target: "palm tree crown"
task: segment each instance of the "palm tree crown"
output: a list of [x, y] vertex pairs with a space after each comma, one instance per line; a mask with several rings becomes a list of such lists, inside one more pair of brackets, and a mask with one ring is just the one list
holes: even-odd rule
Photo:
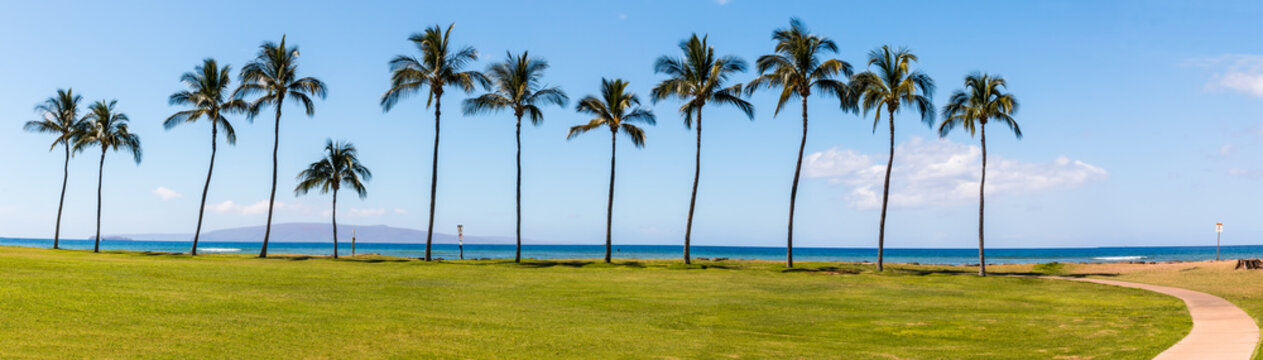
[[543, 85], [541, 79], [549, 64], [544, 60], [530, 57], [528, 52], [524, 52], [520, 55], [506, 54], [506, 60], [490, 65], [485, 75], [490, 84], [491, 92], [464, 101], [464, 113], [468, 115], [498, 111], [506, 109], [513, 111], [515, 117], [528, 117], [533, 125], [540, 125], [544, 117], [539, 106], [544, 105], [564, 106], [570, 98], [558, 87]]
[[195, 66], [195, 71], [183, 73], [181, 80], [189, 89], [172, 94], [169, 98], [169, 104], [187, 106], [192, 109], [180, 111], [167, 118], [163, 124], [164, 128], [169, 130], [181, 124], [194, 123], [204, 118], [211, 122], [213, 129], [224, 131], [228, 144], [235, 144], [236, 140], [235, 130], [224, 114], [245, 111], [249, 107], [243, 99], [231, 99], [227, 89], [231, 83], [230, 73], [231, 65], [224, 65], [221, 69], [213, 58], [206, 58], [201, 66]]
[[100, 146], [103, 150], [124, 151], [132, 153], [135, 163], [141, 163], [142, 153], [139, 137], [130, 131], [128, 123], [129, 119], [127, 115], [116, 110], [117, 100], [106, 101], [102, 100], [94, 103], [89, 107], [89, 112], [83, 119], [81, 126], [81, 133], [74, 144], [74, 151], [79, 152], [90, 146]]
[[243, 67], [240, 75], [242, 83], [234, 92], [234, 98], [241, 99], [248, 96], [260, 95], [248, 103], [247, 109], [252, 118], [257, 115], [263, 106], [275, 106], [278, 113], [283, 102], [286, 98], [296, 101], [302, 106], [308, 116], [314, 116], [314, 106], [311, 97], [325, 98], [327, 91], [325, 84], [320, 80], [313, 77], [299, 77], [297, 71], [299, 51], [297, 47], [291, 47], [286, 45], [286, 36], [283, 36], [279, 44], [267, 41], [262, 44], [256, 58]]
[[325, 157], [319, 161], [310, 164], [307, 169], [300, 172], [296, 178], [299, 182], [295, 189], [295, 195], [303, 195], [315, 190], [322, 194], [340, 190], [344, 187], [352, 189], [361, 198], [365, 198], [367, 193], [363, 182], [371, 180], [372, 175], [370, 170], [359, 161], [356, 147], [351, 143], [343, 141], [335, 142], [330, 138], [325, 145]]
[[829, 38], [810, 33], [799, 19], [791, 19], [791, 28], [775, 30], [772, 37], [776, 42], [774, 54], [764, 55], [757, 59], [756, 66], [760, 75], [750, 82], [745, 90], [750, 94], [762, 87], [780, 87], [781, 91], [774, 114], [778, 114], [782, 108], [790, 99], [808, 97], [814, 90], [840, 98], [843, 110], [854, 111], [855, 101], [852, 90], [842, 81], [835, 79], [838, 75], [850, 78], [853, 69], [849, 63], [836, 59], [829, 59], [821, 61], [820, 57], [828, 53], [836, 53], [838, 50], [835, 42]]
[[446, 86], [453, 85], [466, 92], [472, 92], [477, 84], [488, 86], [488, 80], [482, 73], [475, 71], [461, 71], [478, 58], [478, 52], [472, 47], [465, 47], [452, 51], [449, 40], [454, 24], [450, 24], [445, 32], [437, 24], [420, 33], [411, 35], [408, 40], [414, 43], [423, 56], [419, 58], [411, 56], [399, 55], [390, 61], [392, 74], [391, 87], [382, 97], [380, 104], [384, 111], [389, 111], [404, 97], [417, 93], [424, 87], [428, 87], [427, 106], [442, 95]]
[[56, 137], [50, 146], [50, 151], [58, 145], [72, 146], [78, 134], [80, 120], [78, 110], [79, 104], [82, 100], [82, 95], [74, 94], [73, 89], [59, 89], [56, 96], [50, 97], [35, 107], [35, 111], [41, 116], [41, 120], [28, 121], [24, 126], [24, 130], [29, 132], [54, 134]]
[[965, 84], [966, 90], [958, 90], [953, 93], [943, 109], [943, 120], [938, 129], [940, 136], [947, 136], [955, 127], [961, 127], [969, 131], [970, 135], [974, 136], [977, 129], [993, 120], [1003, 123], [1011, 129], [1020, 140], [1022, 136], [1020, 128], [1012, 116], [1018, 110], [1018, 103], [1012, 94], [1005, 92], [1008, 82], [1002, 77], [985, 74], [973, 73], [966, 77]]
[[628, 82], [618, 79], [612, 80], [602, 79], [602, 91], [600, 97], [589, 95], [580, 100], [576, 108], [578, 112], [584, 113], [594, 116], [587, 124], [574, 126], [568, 132], [567, 139], [571, 139], [589, 131], [603, 127], [607, 128], [613, 133], [621, 132], [627, 135], [634, 145], [639, 148], [644, 146], [645, 138], [643, 130], [634, 124], [641, 123], [649, 125], [656, 125], [656, 119], [651, 111], [642, 107], [639, 98], [636, 94], [627, 91]]
[[707, 44], [708, 36], [699, 37], [694, 33], [689, 40], [681, 41], [679, 47], [685, 56], [678, 58], [666, 56], [659, 57], [654, 65], [655, 71], [669, 76], [650, 91], [653, 102], [673, 97], [685, 102], [679, 108], [680, 114], [684, 116], [685, 127], [692, 127], [693, 117], [706, 103], [713, 101], [717, 103], [735, 106], [752, 119], [754, 112], [753, 106], [747, 101], [741, 98], [742, 84], [727, 85], [727, 81], [733, 74], [746, 71], [746, 63], [740, 58], [733, 56], [715, 57], [714, 48]]

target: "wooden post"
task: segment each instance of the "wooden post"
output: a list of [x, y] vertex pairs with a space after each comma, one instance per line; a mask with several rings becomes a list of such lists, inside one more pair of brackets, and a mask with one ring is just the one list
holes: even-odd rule
[[356, 253], [356, 243], [355, 230], [353, 227], [352, 242], [352, 257], [354, 257]]
[[458, 239], [459, 257], [462, 261], [463, 259], [463, 225], [458, 225]]

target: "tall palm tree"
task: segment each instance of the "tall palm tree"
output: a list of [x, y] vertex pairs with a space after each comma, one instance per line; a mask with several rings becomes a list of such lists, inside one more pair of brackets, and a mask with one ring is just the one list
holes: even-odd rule
[[521, 258], [521, 128], [523, 116], [527, 116], [533, 125], [538, 126], [543, 122], [543, 115], [539, 105], [553, 105], [564, 106], [568, 101], [567, 95], [558, 87], [547, 87], [540, 82], [544, 72], [549, 66], [547, 62], [541, 59], [529, 57], [528, 52], [523, 52], [519, 57], [507, 53], [504, 62], [491, 65], [485, 74], [492, 85], [491, 92], [464, 101], [464, 111], [466, 115], [511, 109], [516, 119], [515, 127], [516, 151], [516, 241], [515, 262], [520, 262]]
[[793, 267], [793, 222], [796, 197], [801, 170], [802, 159], [808, 132], [808, 113], [807, 100], [814, 90], [824, 95], [838, 98], [843, 111], [852, 113], [855, 109], [855, 99], [851, 88], [842, 80], [834, 79], [839, 75], [847, 77], [852, 75], [851, 64], [837, 59], [821, 59], [825, 54], [838, 52], [836, 44], [829, 38], [810, 33], [799, 19], [795, 18], [790, 20], [790, 27], [774, 31], [772, 37], [776, 42], [775, 53], [761, 56], [756, 63], [760, 75], [750, 82], [745, 91], [752, 94], [756, 89], [779, 87], [780, 92], [774, 117], [790, 99], [801, 99], [803, 129], [791, 191], [787, 241], [787, 267]]
[[42, 120], [28, 121], [24, 127], [25, 131], [32, 132], [53, 134], [57, 136], [50, 146], [50, 152], [60, 144], [65, 148], [65, 158], [63, 168], [63, 184], [60, 197], [54, 236], [53, 249], [59, 249], [60, 224], [68, 178], [68, 163], [72, 154], [71, 148], [79, 135], [80, 123], [78, 108], [82, 97], [73, 93], [73, 89], [59, 89], [57, 95], [49, 98], [35, 107], [35, 111], [41, 115]]
[[912, 63], [918, 62], [918, 57], [905, 48], [894, 49], [889, 46], [884, 46], [869, 52], [868, 67], [877, 69], [857, 74], [852, 82], [857, 89], [861, 98], [860, 103], [865, 115], [871, 110], [875, 112], [873, 130], [875, 132], [880, 121], [883, 108], [888, 116], [890, 148], [883, 189], [883, 195], [879, 233], [879, 243], [877, 265], [878, 271], [883, 271], [884, 251], [884, 236], [889, 194], [889, 187], [894, 155], [894, 114], [908, 107], [915, 108], [919, 113], [923, 122], [930, 126], [934, 123], [935, 110], [931, 100], [935, 89], [934, 81], [922, 71], [911, 69]]
[[138, 136], [130, 131], [128, 124], [129, 120], [126, 114], [119, 112], [116, 108], [117, 100], [106, 101], [102, 100], [96, 102], [89, 106], [89, 112], [83, 119], [81, 123], [81, 133], [75, 142], [74, 147], [75, 152], [82, 151], [92, 146], [98, 146], [102, 149], [99, 163], [97, 221], [96, 226], [94, 252], [99, 252], [101, 237], [100, 231], [101, 221], [101, 210], [103, 167], [106, 153], [109, 150], [130, 152], [138, 165], [141, 161], [142, 155], [140, 140]]
[[655, 72], [667, 74], [669, 78], [664, 80], [651, 90], [651, 95], [654, 102], [673, 96], [685, 102], [678, 111], [684, 116], [685, 129], [693, 127], [695, 115], [697, 134], [695, 160], [695, 173], [689, 206], [684, 243], [684, 263], [691, 263], [690, 253], [691, 233], [700, 175], [700, 162], [702, 123], [702, 108], [709, 102], [731, 105], [744, 112], [749, 119], [753, 120], [754, 108], [750, 103], [741, 98], [742, 84], [726, 85], [727, 80], [732, 74], [745, 71], [746, 65], [742, 59], [734, 56], [715, 57], [714, 50], [707, 42], [708, 35], [700, 38], [694, 33], [691, 38], [680, 42], [679, 47], [683, 53], [683, 57], [677, 58], [666, 56], [659, 57], [655, 64]]
[[313, 95], [323, 99], [326, 95], [326, 86], [321, 80], [311, 77], [299, 77], [297, 72], [298, 48], [286, 46], [286, 38], [284, 34], [279, 44], [267, 41], [260, 45], [258, 56], [243, 68], [240, 75], [242, 82], [234, 92], [233, 98], [242, 99], [247, 96], [258, 95], [258, 97], [248, 103], [249, 119], [253, 120], [263, 106], [272, 106], [275, 111], [274, 144], [272, 155], [273, 162], [272, 181], [268, 206], [268, 214], [264, 237], [259, 257], [266, 257], [268, 248], [276, 193], [279, 141], [279, 128], [284, 100], [288, 98], [299, 103], [309, 117], [314, 116]]
[[371, 180], [372, 175], [368, 168], [362, 165], [357, 156], [357, 151], [354, 145], [346, 141], [335, 142], [330, 138], [325, 145], [325, 158], [311, 164], [297, 175], [298, 184], [295, 189], [295, 195], [303, 195], [314, 189], [319, 190], [321, 194], [332, 192], [332, 223], [334, 250], [333, 256], [336, 260], [339, 256], [338, 252], [337, 229], [336, 216], [338, 191], [344, 186], [354, 190], [361, 199], [365, 198], [367, 193], [363, 181]]
[[586, 132], [603, 127], [608, 128], [611, 134], [611, 153], [610, 182], [607, 212], [606, 246], [604, 261], [610, 264], [612, 247], [612, 205], [614, 197], [616, 146], [617, 135], [620, 131], [627, 135], [637, 148], [643, 148], [645, 141], [644, 131], [634, 123], [656, 125], [656, 120], [650, 109], [642, 108], [638, 96], [627, 90], [628, 83], [620, 79], [611, 80], [603, 79], [600, 97], [589, 95], [580, 100], [576, 108], [578, 112], [595, 116], [586, 124], [571, 127], [566, 140], [572, 139]]
[[965, 90], [958, 90], [953, 93], [943, 110], [943, 119], [938, 128], [940, 137], [946, 137], [954, 128], [961, 127], [968, 131], [972, 138], [976, 130], [980, 133], [980, 140], [982, 152], [982, 164], [979, 191], [979, 276], [986, 276], [986, 266], [984, 244], [984, 206], [987, 154], [985, 125], [993, 120], [1007, 125], [1014, 133], [1019, 140], [1022, 136], [1020, 128], [1012, 116], [1018, 110], [1018, 102], [1012, 94], [1006, 92], [1007, 82], [1003, 77], [986, 74], [973, 73], [965, 78]]
[[202, 226], [206, 199], [213, 171], [217, 145], [218, 130], [222, 129], [225, 133], [228, 144], [234, 145], [236, 141], [235, 131], [224, 114], [245, 111], [246, 103], [242, 100], [229, 98], [228, 88], [231, 82], [230, 74], [231, 66], [226, 64], [221, 68], [213, 58], [206, 58], [202, 65], [195, 67], [194, 72], [185, 72], [180, 79], [189, 89], [172, 94], [169, 98], [170, 105], [182, 105], [192, 107], [191, 109], [180, 111], [167, 118], [162, 125], [168, 130], [185, 123], [194, 123], [203, 118], [210, 122], [212, 135], [210, 163], [199, 206], [198, 217], [191, 253], [196, 256]]
[[432, 166], [429, 221], [427, 229], [426, 250], [425, 260], [430, 262], [435, 212], [437, 185], [438, 155], [440, 134], [441, 100], [445, 87], [452, 86], [467, 93], [472, 92], [476, 85], [489, 86], [488, 79], [478, 71], [461, 71], [478, 58], [477, 52], [472, 46], [452, 50], [449, 37], [454, 26], [454, 22], [444, 32], [438, 25], [428, 28], [422, 33], [413, 34], [409, 38], [421, 53], [421, 58], [399, 55], [390, 61], [391, 73], [391, 87], [381, 98], [380, 104], [384, 111], [389, 111], [404, 97], [420, 92], [422, 88], [428, 88], [427, 107], [433, 102], [435, 109], [435, 136]]

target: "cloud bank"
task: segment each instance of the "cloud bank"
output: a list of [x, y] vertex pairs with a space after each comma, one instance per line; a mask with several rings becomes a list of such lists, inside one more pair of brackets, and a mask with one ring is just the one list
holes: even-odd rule
[[[904, 208], [950, 206], [976, 202], [981, 168], [981, 149], [977, 146], [960, 144], [945, 140], [925, 140], [919, 137], [914, 137], [909, 141], [897, 146], [891, 183], [890, 206]], [[1087, 163], [1061, 156], [1047, 163], [1031, 163], [1008, 159], [991, 152], [988, 157], [987, 195], [1027, 194], [1075, 187], [1108, 178], [1108, 171]], [[861, 209], [880, 209], [885, 167], [886, 153], [871, 155], [836, 147], [825, 151], [810, 154], [804, 158], [804, 175], [810, 178], [822, 178], [850, 189], [845, 198], [851, 207]]]
[[160, 198], [164, 201], [168, 201], [174, 199], [183, 197], [183, 195], [171, 189], [164, 187], [160, 186], [152, 191], [153, 194]]

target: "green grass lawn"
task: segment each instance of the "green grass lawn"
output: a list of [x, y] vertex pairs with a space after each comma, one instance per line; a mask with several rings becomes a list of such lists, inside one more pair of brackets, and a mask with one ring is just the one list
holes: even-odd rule
[[1173, 344], [1190, 329], [1190, 321], [1180, 300], [1139, 290], [1065, 281], [895, 271], [877, 276], [867, 265], [807, 263], [790, 272], [772, 262], [724, 262], [693, 269], [671, 261], [625, 262], [609, 266], [582, 261], [515, 264], [499, 261], [430, 263], [384, 259], [333, 260], [316, 258], [260, 259], [235, 255], [200, 256], [126, 253], [93, 254], [86, 252], [0, 247], [0, 358], [701, 358], [825, 358], [870, 359], [1009, 358], [1148, 359]]

